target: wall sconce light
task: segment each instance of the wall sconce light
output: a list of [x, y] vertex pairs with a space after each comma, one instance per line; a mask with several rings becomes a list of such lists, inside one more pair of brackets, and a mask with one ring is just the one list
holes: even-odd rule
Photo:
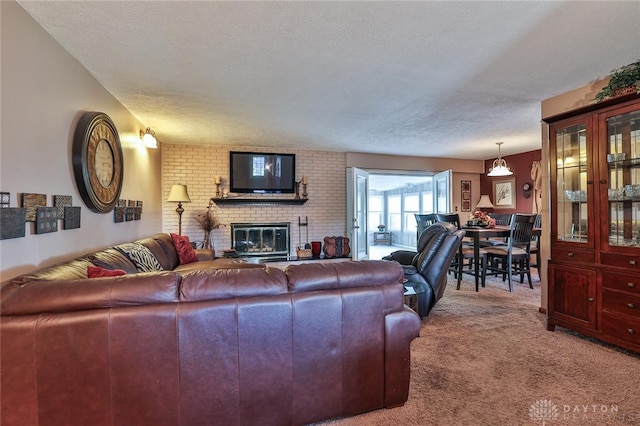
[[491, 167], [487, 176], [493, 177], [496, 176], [509, 176], [513, 174], [511, 170], [507, 165], [505, 159], [501, 158], [500, 151], [500, 147], [504, 142], [497, 142], [499, 150], [498, 158], [493, 162], [493, 167]]
[[140, 130], [140, 137], [144, 146], [148, 148], [157, 148], [157, 140], [155, 137], [155, 131], [151, 130], [148, 126], [145, 131]]
[[177, 202], [177, 206], [176, 211], [179, 217], [179, 225], [178, 234], [181, 235], [181, 220], [184, 209], [182, 206], [182, 203], [190, 203], [191, 201], [187, 191], [187, 186], [182, 184], [172, 185], [172, 187], [167, 202]]

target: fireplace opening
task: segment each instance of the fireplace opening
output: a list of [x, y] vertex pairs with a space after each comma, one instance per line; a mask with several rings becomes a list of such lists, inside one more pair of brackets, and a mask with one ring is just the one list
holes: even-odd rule
[[290, 222], [281, 222], [277, 223], [231, 223], [231, 232], [232, 246], [236, 251], [239, 256], [285, 259], [289, 258], [290, 246]]

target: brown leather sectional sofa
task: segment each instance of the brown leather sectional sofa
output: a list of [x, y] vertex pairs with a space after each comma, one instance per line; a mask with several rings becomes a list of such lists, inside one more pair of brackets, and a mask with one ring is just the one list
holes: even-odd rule
[[181, 272], [170, 252], [164, 233], [141, 240], [165, 253], [156, 255], [167, 271], [134, 274], [105, 278], [86, 279], [86, 263], [117, 262], [119, 268], [130, 267], [111, 248], [2, 283], [1, 314], [1, 425], [299, 425], [403, 404], [408, 398], [410, 367], [410, 343], [419, 334], [420, 318], [403, 304], [402, 267], [395, 262], [379, 261], [298, 264], [284, 270], [213, 261], [196, 262]]

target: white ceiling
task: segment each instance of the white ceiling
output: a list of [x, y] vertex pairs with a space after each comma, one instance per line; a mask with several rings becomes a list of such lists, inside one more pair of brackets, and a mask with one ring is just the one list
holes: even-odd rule
[[484, 160], [497, 155], [496, 141], [505, 141], [501, 151], [505, 155], [540, 149], [540, 101], [604, 77], [614, 68], [636, 61], [640, 56], [640, 1], [533, 1], [355, 2], [91, 1], [18, 1], [21, 5], [144, 125], [154, 129], [160, 142], [176, 144], [216, 144], [447, 157]]

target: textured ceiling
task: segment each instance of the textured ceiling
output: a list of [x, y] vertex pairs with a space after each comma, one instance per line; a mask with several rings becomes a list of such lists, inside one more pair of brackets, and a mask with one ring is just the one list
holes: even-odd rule
[[496, 157], [496, 141], [504, 141], [503, 155], [540, 149], [540, 101], [604, 77], [613, 69], [640, 58], [640, 2], [589, 1], [473, 2], [351, 2], [23, 1], [19, 3], [144, 125], [155, 129], [160, 142], [178, 144], [233, 144], [237, 145], [481, 159]]

